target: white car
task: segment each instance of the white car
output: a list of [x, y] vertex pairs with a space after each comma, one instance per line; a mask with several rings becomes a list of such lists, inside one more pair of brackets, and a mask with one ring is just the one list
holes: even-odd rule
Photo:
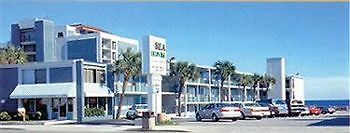
[[219, 119], [230, 119], [233, 121], [235, 121], [241, 118], [241, 115], [239, 105], [224, 103], [212, 103], [210, 104], [209, 104], [204, 107], [196, 113], [196, 119], [197, 121], [201, 121], [203, 119], [211, 119], [214, 121], [219, 121]]
[[241, 112], [242, 114], [242, 118], [240, 119], [245, 119], [247, 117], [252, 118], [256, 118], [258, 120], [262, 119], [262, 118], [270, 115], [270, 112], [269, 107], [263, 107], [258, 104], [259, 103], [249, 102], [242, 102], [244, 103], [240, 103]]

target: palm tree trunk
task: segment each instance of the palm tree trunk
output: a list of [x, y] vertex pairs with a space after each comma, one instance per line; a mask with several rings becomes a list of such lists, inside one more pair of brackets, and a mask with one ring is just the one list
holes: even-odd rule
[[122, 94], [121, 92], [120, 97], [117, 113], [116, 118], [119, 119], [120, 119], [121, 110], [124, 97], [125, 93], [125, 90], [127, 86], [129, 78], [129, 75], [124, 75], [124, 79], [122, 89]]
[[253, 89], [254, 93], [253, 91], [253, 100], [255, 103], [256, 99], [256, 87], [254, 85]]
[[246, 101], [246, 86], [243, 86], [243, 88], [242, 93], [243, 91], [242, 97], [242, 101]]
[[221, 84], [220, 92], [220, 96], [221, 98], [220, 99], [222, 103], [225, 99], [224, 98], [224, 91], [223, 90], [224, 86], [223, 88], [224, 81], [221, 81], [220, 86]]

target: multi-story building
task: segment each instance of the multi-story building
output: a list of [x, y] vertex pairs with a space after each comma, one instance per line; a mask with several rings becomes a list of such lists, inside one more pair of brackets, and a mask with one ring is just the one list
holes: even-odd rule
[[56, 43], [57, 49], [61, 54], [57, 56], [63, 60], [72, 59], [76, 59], [81, 58], [85, 60], [90, 61], [104, 63], [113, 63], [117, 58], [119, 53], [124, 50], [128, 48], [132, 48], [133, 50], [138, 51], [139, 47], [138, 46], [139, 44], [137, 40], [133, 39], [126, 38], [115, 35], [111, 33], [98, 28], [86, 25], [80, 24], [71, 24], [73, 25], [68, 25], [56, 27], [55, 36], [56, 34]]
[[291, 75], [286, 77], [286, 99], [293, 100], [299, 100], [303, 101], [305, 100], [304, 95], [304, 82], [303, 77], [302, 77], [298, 75]]
[[[209, 103], [220, 102], [221, 97], [220, 92], [220, 81], [219, 76], [215, 74], [216, 69], [215, 67], [196, 65], [199, 71], [200, 75], [198, 79], [194, 81], [189, 81], [185, 83], [184, 97], [180, 98], [184, 106], [183, 111], [187, 111], [192, 112], [204, 106]], [[252, 101], [254, 96], [254, 92], [250, 85], [245, 88], [247, 93], [244, 93], [242, 86], [238, 86], [238, 80], [240, 75], [244, 74], [249, 75], [253, 75], [252, 73], [248, 73], [244, 72], [236, 71], [236, 73], [228, 77], [228, 81], [224, 81], [224, 102], [231, 102], [244, 101], [243, 97], [247, 97], [246, 101]], [[177, 102], [175, 102], [176, 96], [174, 93], [179, 86], [177, 82], [179, 82], [173, 77], [168, 76], [163, 78], [164, 79], [163, 84], [163, 92], [171, 92], [174, 94], [165, 93], [163, 96], [163, 108], [164, 112], [172, 112], [172, 113], [176, 110], [177, 106]], [[261, 88], [257, 88], [258, 91]]]
[[286, 100], [286, 96], [285, 91], [286, 93], [285, 84], [285, 78], [286, 80], [285, 74], [286, 76], [285, 69], [285, 62], [284, 58], [270, 58], [268, 59], [267, 60], [267, 64], [266, 71], [267, 75], [271, 76], [276, 79], [275, 84], [271, 88], [272, 91], [269, 91], [268, 94], [268, 98], [271, 99], [279, 99]]
[[55, 57], [54, 42], [54, 22], [49, 20], [43, 19], [34, 19], [30, 20], [26, 20], [20, 21], [11, 25], [11, 43], [16, 46], [19, 46], [23, 48], [27, 55], [27, 58], [29, 62], [31, 62], [56, 61]]

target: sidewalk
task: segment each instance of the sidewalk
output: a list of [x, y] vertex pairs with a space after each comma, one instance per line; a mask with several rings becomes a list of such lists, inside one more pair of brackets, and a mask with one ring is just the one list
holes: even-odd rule
[[132, 128], [126, 129], [123, 131], [139, 132], [192, 132], [191, 130], [187, 129], [183, 129], [183, 127], [177, 126], [156, 126], [152, 129], [146, 130], [147, 129], [142, 129], [142, 127], [140, 126], [135, 127], [137, 126], [134, 127], [136, 128]]
[[72, 120], [42, 120], [38, 121], [23, 121], [25, 122], [21, 121], [0, 121], [0, 125], [52, 125], [65, 124], [69, 124], [76, 123], [76, 121]]

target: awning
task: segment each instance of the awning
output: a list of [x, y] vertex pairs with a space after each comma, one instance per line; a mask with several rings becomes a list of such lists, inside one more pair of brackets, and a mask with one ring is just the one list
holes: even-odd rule
[[94, 83], [85, 83], [84, 86], [85, 97], [113, 97], [113, 92], [105, 85], [98, 84]]
[[75, 97], [75, 87], [73, 83], [50, 83], [48, 84], [21, 84], [17, 85], [13, 92], [10, 94], [10, 98], [14, 99], [23, 98], [43, 98], [62, 97]]

